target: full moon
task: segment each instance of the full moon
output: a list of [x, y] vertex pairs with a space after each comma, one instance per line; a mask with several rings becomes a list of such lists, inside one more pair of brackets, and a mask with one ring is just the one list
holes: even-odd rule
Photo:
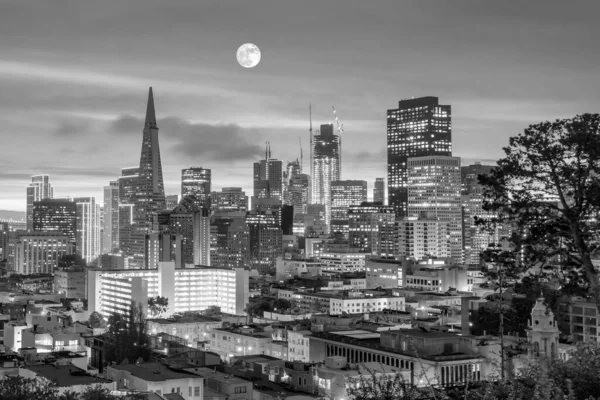
[[261, 53], [259, 47], [251, 43], [247, 43], [240, 46], [237, 51], [236, 55], [238, 63], [243, 67], [248, 68], [254, 67], [260, 63], [261, 57]]

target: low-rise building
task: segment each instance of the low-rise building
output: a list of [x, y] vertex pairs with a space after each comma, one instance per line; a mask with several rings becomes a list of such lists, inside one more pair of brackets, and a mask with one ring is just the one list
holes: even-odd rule
[[366, 289], [373, 289], [380, 288], [385, 289], [403, 287], [403, 270], [402, 262], [394, 259], [376, 258], [368, 258], [365, 265], [366, 275]]
[[375, 312], [388, 309], [404, 311], [405, 307], [404, 297], [385, 295], [373, 294], [358, 292], [321, 292], [315, 293], [285, 290], [278, 290], [278, 297], [291, 301], [302, 310], [317, 312], [324, 312], [332, 315]]
[[196, 314], [187, 314], [187, 315], [165, 319], [160, 318], [147, 320], [148, 332], [153, 335], [161, 333], [165, 333], [185, 339], [188, 346], [197, 348], [202, 346], [206, 343], [210, 341], [210, 337], [213, 329], [222, 327], [222, 323], [220, 319]]
[[288, 360], [291, 361], [310, 362], [310, 338], [312, 334], [311, 331], [305, 330], [301, 330], [297, 331], [288, 331]]
[[86, 272], [83, 270], [57, 270], [54, 275], [54, 292], [63, 295], [67, 298], [75, 298], [82, 299], [86, 298], [86, 283], [85, 278]]
[[268, 345], [273, 341], [272, 334], [264, 331], [264, 327], [254, 325], [252, 326], [240, 326], [229, 328], [214, 329], [211, 334], [211, 337], [208, 349], [218, 354], [225, 360], [229, 360], [234, 357], [253, 355], [265, 354]]
[[593, 300], [589, 300], [578, 297], [569, 302], [560, 303], [559, 321], [563, 326], [568, 327], [567, 329], [576, 342], [600, 342], [599, 317], [596, 304]]
[[359, 272], [365, 270], [365, 254], [356, 252], [347, 252], [325, 251], [320, 254], [318, 259], [322, 264], [322, 271], [328, 271], [342, 273]]
[[200, 400], [204, 398], [204, 377], [184, 370], [175, 370], [162, 363], [139, 363], [137, 364], [111, 365], [106, 368], [106, 374], [107, 378], [114, 380], [118, 389], [126, 389], [140, 391], [154, 392], [160, 395], [164, 396], [172, 393], [176, 393], [186, 400]]
[[70, 392], [83, 393], [87, 388], [92, 387], [100, 386], [110, 391], [116, 389], [116, 383], [112, 380], [102, 378], [88, 374], [86, 370], [82, 369], [70, 364], [61, 365], [51, 364], [46, 364], [42, 365], [29, 365], [19, 369], [19, 376], [26, 378], [33, 378], [48, 382], [54, 383], [58, 388], [59, 394]]
[[234, 400], [253, 400], [253, 385], [250, 381], [208, 368], [186, 368], [185, 371], [204, 377], [205, 383], [205, 392], [204, 399], [219, 399]]

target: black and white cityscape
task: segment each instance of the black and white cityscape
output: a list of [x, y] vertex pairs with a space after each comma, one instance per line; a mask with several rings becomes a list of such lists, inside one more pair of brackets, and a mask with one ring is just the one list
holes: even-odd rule
[[8, 0], [0, 4], [0, 253], [0, 399], [99, 400], [413, 400], [596, 399], [600, 392], [600, 140], [598, 26], [599, 5], [591, 1], [508, 4], [468, 1], [258, 1], [208, 0], [162, 2], [157, 0], [26, 2]]

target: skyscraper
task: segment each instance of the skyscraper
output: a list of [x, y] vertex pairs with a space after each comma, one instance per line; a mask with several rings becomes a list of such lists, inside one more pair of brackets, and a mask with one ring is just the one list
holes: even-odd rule
[[252, 267], [258, 270], [259, 274], [267, 274], [274, 272], [276, 259], [283, 253], [282, 242], [282, 232], [277, 213], [265, 211], [252, 211], [247, 213], [246, 220], [249, 230], [249, 239], [250, 261]]
[[118, 191], [119, 197], [118, 226], [119, 232], [118, 237], [119, 243], [118, 248], [126, 254], [130, 254], [130, 241], [134, 215], [135, 195], [137, 188], [137, 180], [139, 176], [139, 167], [129, 167], [125, 168], [122, 168], [121, 177], [118, 178]]
[[119, 181], [110, 181], [108, 186], [104, 187], [103, 230], [102, 253], [109, 253], [118, 248], [119, 246]]
[[290, 179], [288, 191], [288, 203], [293, 206], [294, 217], [296, 217], [307, 212], [307, 207], [311, 200], [311, 179], [309, 175], [305, 174], [299, 174]]
[[373, 202], [378, 203], [380, 203], [384, 205], [386, 204], [385, 197], [385, 178], [376, 178], [373, 189]]
[[210, 266], [210, 245], [211, 241], [210, 230], [210, 213], [207, 208], [203, 208], [193, 214], [193, 263], [196, 265]]
[[72, 199], [76, 205], [77, 211], [76, 253], [80, 256], [89, 264], [98, 258], [100, 254], [100, 235], [99, 212], [99, 205], [97, 205], [94, 197], [80, 197]]
[[312, 187], [312, 203], [317, 204], [323, 204], [325, 207], [326, 224], [329, 225], [331, 217], [331, 182], [340, 179], [340, 140], [339, 136], [334, 134], [334, 128], [333, 124], [320, 125], [320, 130], [312, 138], [311, 165]]
[[31, 177], [31, 182], [26, 192], [27, 194], [27, 205], [26, 212], [27, 230], [33, 230], [33, 204], [34, 202], [53, 198], [53, 189], [49, 181], [49, 175], [36, 175]]
[[331, 182], [331, 221], [330, 232], [338, 232], [343, 234], [347, 239], [349, 230], [348, 211], [350, 206], [355, 205], [359, 205], [367, 201], [367, 182], [360, 180], [343, 180]]
[[129, 240], [129, 256], [133, 257], [130, 266], [142, 268], [144, 266], [145, 236], [151, 230], [154, 216], [159, 211], [163, 210], [166, 205], [161, 160], [160, 156], [158, 132], [152, 87], [149, 91], [140, 160], [136, 191], [133, 224]]
[[176, 195], [166, 195], [166, 210], [170, 210], [174, 209], [177, 205], [179, 201], [179, 196], [175, 194]]
[[294, 178], [302, 173], [302, 167], [299, 160], [288, 162], [286, 169], [283, 172], [283, 205], [293, 205], [290, 197], [290, 188], [293, 177]]
[[33, 203], [33, 230], [39, 232], [59, 231], [66, 235], [72, 245], [73, 250], [76, 250], [77, 214], [77, 206], [75, 202], [67, 199], [45, 199]]
[[232, 217], [221, 217], [217, 216], [211, 223], [211, 266], [223, 268], [242, 268], [248, 265], [247, 263], [249, 254], [250, 236], [250, 232], [244, 216]]
[[254, 197], [259, 198], [271, 198], [278, 199], [281, 205], [283, 202], [283, 165], [282, 161], [271, 158], [271, 153], [270, 146], [268, 146], [265, 155], [265, 159], [259, 161], [254, 163], [254, 177], [253, 181], [254, 185]]
[[463, 262], [462, 244], [461, 179], [460, 158], [445, 156], [427, 156], [407, 159], [408, 169], [408, 218], [435, 220], [448, 224], [448, 234], [447, 239], [450, 243], [450, 256], [453, 262], [459, 263]]
[[181, 171], [181, 194], [182, 198], [187, 195], [194, 195], [198, 200], [196, 201], [198, 209], [205, 207], [206, 208], [210, 208], [211, 180], [211, 170], [200, 167], [190, 167]]
[[408, 170], [407, 161], [409, 157], [417, 157], [438, 155], [443, 156], [452, 156], [451, 135], [451, 105], [439, 105], [437, 97], [424, 97], [413, 99], [401, 100], [397, 109], [391, 109], [387, 111], [387, 145], [388, 151], [387, 155], [388, 177], [388, 204], [394, 208], [397, 216], [406, 216], [408, 193], [407, 189], [408, 177]]

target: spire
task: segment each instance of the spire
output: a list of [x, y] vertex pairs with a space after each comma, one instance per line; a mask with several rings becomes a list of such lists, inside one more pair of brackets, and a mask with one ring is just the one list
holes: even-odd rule
[[156, 127], [156, 120], [154, 103], [152, 87], [150, 87], [149, 90], [148, 100], [147, 107], [145, 123], [145, 125], [149, 125], [153, 127]]

